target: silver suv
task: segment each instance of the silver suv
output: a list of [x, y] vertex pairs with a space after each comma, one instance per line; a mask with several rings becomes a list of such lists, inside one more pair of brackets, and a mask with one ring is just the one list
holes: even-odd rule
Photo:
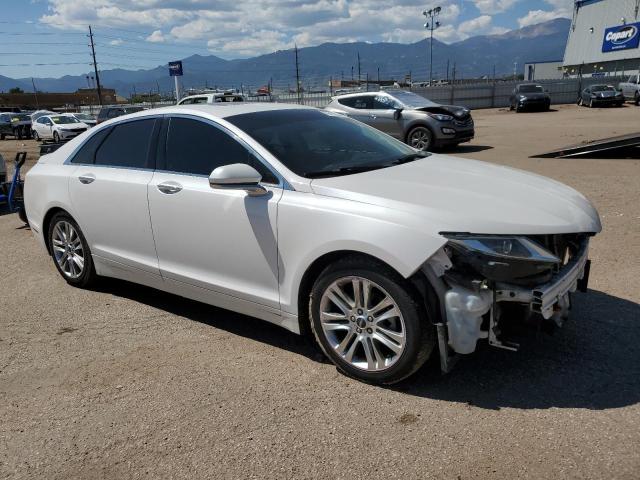
[[403, 141], [413, 147], [422, 150], [427, 150], [440, 147], [453, 146], [469, 141], [474, 137], [474, 124], [469, 109], [459, 106], [440, 105], [412, 92], [401, 90], [387, 90], [378, 92], [366, 92], [336, 96], [325, 109], [333, 112], [343, 114], [367, 124]]

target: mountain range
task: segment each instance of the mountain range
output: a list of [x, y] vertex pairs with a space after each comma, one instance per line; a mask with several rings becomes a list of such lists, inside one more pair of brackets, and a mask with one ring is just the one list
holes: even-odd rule
[[[456, 78], [473, 78], [493, 75], [494, 69], [497, 76], [512, 74], [515, 67], [520, 74], [524, 62], [558, 60], [563, 58], [570, 23], [568, 19], [560, 18], [514, 30], [503, 34], [475, 36], [449, 45], [433, 39], [433, 79], [452, 77], [455, 64]], [[300, 79], [304, 88], [325, 87], [330, 78], [347, 80], [358, 75], [358, 54], [360, 58], [361, 79], [365, 80], [367, 73], [372, 81], [377, 81], [379, 68], [381, 79], [403, 79], [410, 74], [414, 82], [427, 80], [429, 69], [429, 39], [410, 44], [357, 42], [353, 43], [329, 43], [298, 49]], [[248, 86], [253, 89], [271, 82], [275, 88], [295, 87], [296, 78], [295, 51], [291, 49], [244, 59], [226, 60], [213, 55], [194, 55], [183, 59], [183, 87], [216, 86], [222, 88]], [[119, 95], [128, 96], [133, 92], [170, 91], [173, 86], [173, 79], [169, 77], [166, 64], [147, 70], [108, 69], [100, 72], [101, 82], [104, 87], [115, 88]], [[68, 92], [87, 87], [86, 75], [67, 76], [59, 78], [34, 78], [39, 92]], [[13, 79], [0, 75], [0, 92], [18, 86], [26, 91], [32, 91], [31, 78]]]

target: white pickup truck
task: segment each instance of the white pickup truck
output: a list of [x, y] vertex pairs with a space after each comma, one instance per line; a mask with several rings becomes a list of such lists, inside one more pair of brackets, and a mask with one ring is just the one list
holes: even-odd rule
[[627, 82], [621, 82], [619, 85], [619, 90], [621, 90], [626, 100], [633, 100], [636, 105], [640, 105], [640, 74], [637, 74], [630, 76]]

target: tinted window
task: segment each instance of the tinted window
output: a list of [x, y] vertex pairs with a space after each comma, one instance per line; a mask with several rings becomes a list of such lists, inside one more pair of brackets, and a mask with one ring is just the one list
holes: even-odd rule
[[351, 120], [340, 115], [333, 115], [316, 109], [292, 109], [242, 114], [224, 118], [245, 131], [272, 153], [275, 157], [296, 174], [312, 178], [341, 169], [353, 169], [369, 167], [382, 168], [401, 158], [416, 153], [410, 147], [361, 123]]
[[197, 97], [193, 99], [192, 98], [192, 103], [195, 104], [206, 104], [207, 102], [207, 97]]
[[124, 114], [124, 110], [120, 109], [110, 109], [109, 111], [108, 109], [107, 116], [109, 118], [114, 118]]
[[355, 97], [350, 97], [337, 100], [342, 104], [349, 107], [359, 109], [373, 109], [373, 96], [357, 96]]
[[87, 140], [78, 151], [71, 161], [71, 163], [92, 164], [95, 162], [95, 157], [96, 151], [104, 139], [111, 130], [110, 128], [106, 128], [99, 131]]
[[393, 99], [389, 97], [382, 95], [377, 95], [373, 101], [373, 109], [384, 109], [388, 110], [391, 109], [400, 108], [400, 104]]
[[148, 152], [155, 121], [154, 119], [148, 119], [121, 123], [114, 127], [98, 149], [95, 158], [95, 163], [100, 165], [125, 167], [134, 168], [152, 168], [148, 163]]
[[104, 109], [101, 109], [98, 115], [99, 120], [100, 119], [103, 119], [107, 117], [108, 109], [102, 108]]
[[251, 165], [261, 174], [264, 182], [273, 184], [278, 183], [276, 178], [249, 150], [223, 130], [201, 121], [182, 118], [171, 118], [166, 145], [166, 170], [176, 172], [209, 176], [214, 169], [220, 166], [237, 163], [243, 163]]

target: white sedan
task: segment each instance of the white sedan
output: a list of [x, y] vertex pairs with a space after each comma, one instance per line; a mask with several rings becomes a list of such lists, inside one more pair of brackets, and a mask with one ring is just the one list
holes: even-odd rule
[[567, 186], [540, 176], [501, 166], [418, 151], [357, 121], [306, 106], [246, 104], [178, 106], [132, 114], [103, 123], [42, 158], [26, 175], [25, 196], [29, 224], [62, 277], [71, 285], [85, 288], [101, 276], [120, 278], [263, 319], [297, 333], [311, 333], [327, 356], [346, 374], [372, 383], [394, 383], [412, 374], [436, 351], [446, 372], [458, 354], [470, 354], [482, 338], [497, 347], [516, 349], [508, 334], [511, 323], [533, 317], [559, 326], [568, 314], [571, 292], [586, 289], [589, 269], [588, 239], [602, 229], [597, 212], [585, 197]]
[[39, 140], [52, 140], [57, 143], [61, 141], [68, 140], [77, 136], [86, 131], [90, 126], [80, 121], [71, 115], [63, 114], [55, 115], [43, 115], [36, 119], [32, 124], [32, 130], [34, 139]]

